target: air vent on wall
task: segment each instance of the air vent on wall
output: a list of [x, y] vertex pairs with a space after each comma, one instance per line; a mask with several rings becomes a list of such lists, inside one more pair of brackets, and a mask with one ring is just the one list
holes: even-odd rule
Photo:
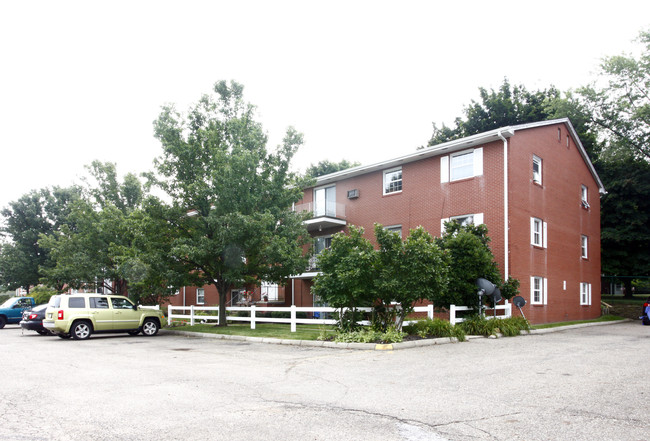
[[359, 191], [358, 189], [354, 189], [352, 190], [348, 190], [347, 195], [348, 199], [355, 199], [359, 197]]

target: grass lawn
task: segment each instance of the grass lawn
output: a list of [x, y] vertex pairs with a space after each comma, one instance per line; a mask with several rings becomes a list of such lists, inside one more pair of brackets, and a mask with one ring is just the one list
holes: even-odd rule
[[333, 326], [302, 325], [298, 324], [295, 333], [290, 332], [291, 328], [289, 324], [261, 323], [256, 323], [256, 329], [251, 329], [249, 323], [229, 323], [227, 327], [218, 327], [212, 324], [196, 324], [193, 326], [181, 326], [169, 328], [173, 330], [208, 333], [227, 335], [236, 335], [252, 337], [305, 340], [317, 340], [322, 330], [333, 335], [335, 332]]
[[649, 296], [648, 294], [642, 294], [640, 295], [636, 295], [632, 298], [628, 298], [621, 296], [611, 296], [603, 295], [601, 299], [602, 301], [611, 305], [624, 304], [622, 305], [629, 304], [642, 306]]
[[536, 325], [531, 326], [531, 329], [541, 329], [572, 325], [579, 324], [587, 323], [604, 322], [621, 320], [624, 318], [619, 316], [611, 315], [606, 315], [593, 320], [573, 321], [551, 323]]

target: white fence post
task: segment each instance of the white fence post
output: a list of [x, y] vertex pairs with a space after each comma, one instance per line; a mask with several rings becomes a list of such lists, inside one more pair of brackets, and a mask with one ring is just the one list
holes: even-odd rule
[[168, 310], [167, 314], [168, 318], [168, 325], [171, 325], [172, 321], [172, 306], [170, 305], [168, 305]]
[[452, 304], [451, 306], [450, 304], [450, 323], [453, 325], [457, 324], [456, 323], [456, 305]]
[[505, 305], [504, 303], [505, 309], [505, 318], [509, 318], [512, 317], [512, 304], [507, 300], [505, 300]]
[[256, 314], [256, 309], [255, 311], [256, 306], [255, 305], [251, 305], [250, 317], [251, 319], [251, 329], [256, 329], [256, 324], [255, 320]]
[[190, 308], [190, 316], [191, 314], [190, 321], [190, 326], [194, 326], [195, 322], [194, 321], [194, 305], [191, 305]]
[[296, 332], [296, 307], [295, 305], [291, 305], [291, 332], [294, 333]]
[[427, 304], [427, 316], [429, 319], [433, 319], [434, 317], [434, 306], [433, 304], [429, 304], [428, 306]]

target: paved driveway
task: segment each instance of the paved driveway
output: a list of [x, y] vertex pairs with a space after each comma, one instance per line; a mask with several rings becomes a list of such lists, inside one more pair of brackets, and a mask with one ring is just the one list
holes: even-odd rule
[[155, 338], [120, 336], [94, 336], [88, 341], [65, 340], [26, 333], [11, 325], [0, 331], [0, 424], [1, 440], [415, 440], [650, 440], [649, 390], [650, 328], [631, 322], [545, 334], [443, 345], [396, 351], [355, 351], [189, 338], [163, 333]]

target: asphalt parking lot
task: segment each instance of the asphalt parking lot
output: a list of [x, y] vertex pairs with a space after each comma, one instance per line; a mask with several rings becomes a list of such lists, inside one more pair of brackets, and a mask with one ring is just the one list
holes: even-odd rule
[[11, 325], [0, 331], [0, 391], [0, 440], [374, 440], [650, 440], [648, 369], [650, 346], [650, 327], [642, 327], [638, 321], [511, 338], [472, 340], [468, 342], [391, 351], [358, 351], [191, 338], [163, 332], [157, 337], [93, 336], [87, 341], [62, 340], [56, 337], [43, 337]]

